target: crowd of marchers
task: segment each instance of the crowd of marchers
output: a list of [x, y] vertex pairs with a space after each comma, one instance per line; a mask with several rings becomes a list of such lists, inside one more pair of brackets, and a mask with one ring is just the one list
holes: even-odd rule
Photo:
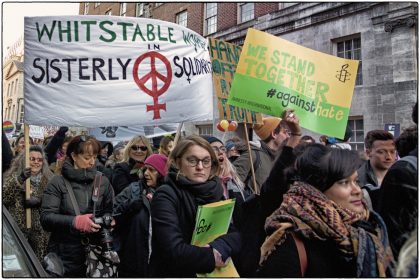
[[[366, 133], [363, 152], [352, 150], [349, 143], [354, 132], [348, 127], [342, 140], [322, 135], [318, 141], [307, 135], [303, 135], [297, 114], [288, 108], [280, 118], [266, 116], [261, 124], [254, 124], [253, 129], [259, 140], [249, 142], [237, 137], [224, 141], [212, 136], [193, 135], [182, 137], [175, 143], [172, 137], [164, 136], [157, 150], [144, 135], [134, 136], [130, 141], [114, 144], [100, 141], [91, 136], [80, 135], [73, 137], [68, 136], [68, 127], [62, 127], [42, 144], [25, 147], [24, 136], [19, 137], [10, 145], [4, 133], [2, 137], [2, 170], [3, 174], [2, 201], [21, 229], [40, 261], [50, 253], [55, 253], [63, 263], [64, 273], [48, 272], [57, 277], [86, 277], [85, 241], [114, 251], [119, 255], [118, 277], [137, 277], [188, 278], [223, 267], [232, 261], [241, 277], [417, 277], [418, 174], [417, 169], [418, 148], [417, 119], [417, 103], [413, 108], [412, 119], [415, 124], [403, 130], [397, 138], [385, 130], [373, 130]], [[195, 227], [198, 206], [232, 198], [236, 199], [229, 231], [203, 247], [190, 245]], [[110, 230], [112, 239], [103, 240], [105, 224], [95, 218], [112, 216]], [[27, 229], [26, 212], [31, 209], [31, 227]], [[30, 183], [30, 199], [25, 192], [25, 184]], [[29, 158], [25, 157], [25, 148], [29, 150]]]

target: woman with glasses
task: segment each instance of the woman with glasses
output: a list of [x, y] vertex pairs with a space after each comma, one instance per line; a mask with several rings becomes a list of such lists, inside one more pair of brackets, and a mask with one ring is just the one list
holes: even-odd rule
[[169, 161], [176, 166], [177, 172], [169, 171], [165, 179], [165, 184], [155, 192], [152, 202], [152, 219], [153, 229], [151, 267], [151, 277], [168, 277], [185, 278], [196, 277], [197, 273], [210, 273], [217, 267], [222, 267], [227, 264], [228, 258], [238, 253], [240, 249], [240, 234], [230, 229], [229, 233], [218, 238], [205, 247], [190, 245], [195, 225], [197, 210], [198, 206], [223, 200], [223, 188], [217, 175], [220, 168], [215, 154], [209, 143], [199, 136], [192, 136], [187, 137], [179, 142], [171, 153]]
[[[10, 169], [3, 175], [2, 201], [28, 240], [39, 260], [42, 260], [46, 252], [49, 235], [42, 228], [40, 222], [40, 208], [42, 195], [49, 181], [53, 175], [48, 166], [42, 147], [38, 146], [31, 146], [29, 149], [29, 163], [30, 167], [25, 168], [25, 153], [20, 153], [13, 161]], [[29, 230], [26, 226], [26, 209], [31, 208], [32, 225]], [[25, 183], [28, 178], [30, 180], [31, 198], [28, 200], [25, 199]]]
[[167, 157], [159, 154], [153, 154], [145, 160], [145, 165], [143, 168], [144, 179], [132, 183], [126, 188], [115, 198], [114, 211], [116, 222], [116, 227], [114, 233], [115, 239], [119, 241], [119, 248], [118, 252], [121, 261], [119, 267], [119, 277], [147, 277], [151, 251], [152, 226], [151, 221], [151, 213], [150, 204], [156, 189], [162, 185], [164, 181], [164, 177], [167, 173]]
[[[67, 148], [67, 157], [62, 168], [62, 175], [53, 177], [44, 191], [41, 208], [41, 224], [45, 230], [51, 232], [48, 248], [48, 252], [55, 252], [62, 260], [64, 267], [64, 277], [86, 277], [85, 248], [86, 243], [101, 245], [101, 225], [92, 221], [93, 212], [96, 218], [110, 215], [113, 211], [113, 188], [106, 177], [98, 173], [95, 165], [97, 155], [100, 150], [100, 143], [94, 138], [88, 138], [84, 136], [75, 136]], [[98, 186], [97, 196], [93, 197], [94, 186]], [[78, 206], [80, 214], [76, 212], [74, 204]], [[69, 192], [70, 188], [73, 192], [74, 196]]]
[[226, 148], [221, 140], [215, 137], [211, 136], [202, 136], [211, 146], [215, 153], [220, 167], [219, 172], [217, 175], [220, 179], [222, 184], [223, 190], [223, 194], [225, 199], [235, 198], [235, 207], [232, 218], [235, 225], [238, 229], [240, 227], [242, 204], [244, 202], [245, 198], [243, 193], [244, 185], [242, 181], [239, 178], [235, 168], [232, 163], [228, 160], [227, 156], [227, 152]]
[[144, 166], [144, 162], [148, 156], [150, 156], [153, 152], [149, 142], [147, 138], [143, 135], [139, 135], [132, 138], [128, 143], [125, 148], [122, 162], [116, 164], [113, 171], [112, 178], [112, 185], [114, 189], [115, 195], [117, 195], [125, 188], [131, 183], [137, 181], [138, 179], [143, 177], [142, 170]]

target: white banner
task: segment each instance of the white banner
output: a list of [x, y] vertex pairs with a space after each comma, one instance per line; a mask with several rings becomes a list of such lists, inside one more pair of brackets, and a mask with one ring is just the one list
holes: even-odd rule
[[105, 16], [49, 16], [47, 17], [25, 17], [24, 47], [25, 55], [24, 65], [25, 81], [24, 87], [25, 101], [25, 123], [40, 125], [97, 127], [107, 126], [155, 125], [180, 122], [212, 119], [213, 106], [212, 97], [212, 73], [207, 40], [193, 31], [173, 23], [145, 18]]
[[129, 140], [137, 135], [143, 135], [149, 138], [157, 137], [168, 134], [176, 133], [179, 124], [169, 124], [171, 125], [147, 126], [130, 126], [132, 127], [123, 126], [119, 127], [115, 126], [102, 127], [98, 128], [89, 129], [89, 135], [95, 136], [96, 139], [102, 141], [108, 141], [112, 142]]

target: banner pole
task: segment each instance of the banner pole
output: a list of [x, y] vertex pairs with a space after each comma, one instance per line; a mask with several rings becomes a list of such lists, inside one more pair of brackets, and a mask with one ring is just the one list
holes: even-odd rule
[[259, 190], [258, 192], [255, 176], [255, 172], [253, 164], [252, 154], [251, 147], [249, 142], [249, 138], [247, 128], [247, 124], [244, 122], [245, 138], [246, 138], [247, 146], [249, 154], [250, 165], [251, 169], [251, 173], [253, 181], [254, 193], [258, 195], [259, 194]]
[[174, 147], [176, 146], [178, 141], [180, 137], [183, 124], [183, 122], [181, 122], [178, 126], [174, 141]]
[[[29, 139], [29, 125], [25, 123], [24, 126], [25, 149], [25, 168], [30, 167], [29, 160], [29, 150], [30, 146]], [[31, 208], [28, 208], [24, 211], [26, 211], [26, 228], [30, 229], [31, 227]], [[25, 198], [26, 200], [30, 199], [30, 191], [31, 187], [30, 184], [30, 180], [27, 179], [25, 182]]]

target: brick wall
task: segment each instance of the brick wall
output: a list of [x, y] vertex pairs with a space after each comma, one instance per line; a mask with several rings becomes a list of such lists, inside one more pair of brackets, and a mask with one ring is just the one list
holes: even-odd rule
[[217, 26], [217, 30], [220, 31], [235, 26], [237, 23], [237, 3], [218, 3], [218, 11]]
[[262, 3], [255, 3], [254, 10], [255, 8], [255, 18], [257, 18], [266, 14], [280, 10], [279, 9], [279, 3], [266, 3], [260, 2]]
[[157, 19], [163, 20], [176, 23], [176, 15], [181, 12], [187, 11], [188, 15], [187, 26], [190, 29], [200, 34], [203, 34], [203, 21], [202, 23], [203, 15], [203, 3], [166, 3], [162, 5], [154, 8], [151, 10], [152, 18]]

